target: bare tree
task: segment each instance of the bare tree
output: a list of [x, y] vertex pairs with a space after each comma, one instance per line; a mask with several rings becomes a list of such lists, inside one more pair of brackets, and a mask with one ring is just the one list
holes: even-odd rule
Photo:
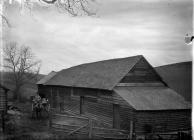
[[1, 18], [2, 18], [2, 22], [6, 24], [4, 25], [8, 25], [6, 26], [11, 27], [11, 23], [10, 25], [8, 18], [7, 20], [7, 17], [2, 14], [0, 14]]
[[[33, 4], [37, 1], [40, 5], [45, 6], [45, 3], [47, 6], [54, 5], [55, 5], [59, 11], [60, 12], [67, 12], [73, 16], [75, 16], [86, 15], [91, 16], [96, 14], [95, 8], [91, 5], [94, 5], [95, 1], [95, 0], [22, 0], [20, 4], [21, 4], [20, 10], [22, 11], [26, 9], [31, 12], [33, 8]], [[8, 27], [11, 27], [11, 25], [7, 17], [3, 12], [4, 11], [3, 8], [6, 2], [7, 3], [9, 2], [6, 0], [0, 0], [0, 7], [2, 7], [2, 9], [0, 11], [0, 20], [4, 22]], [[10, 4], [12, 4], [12, 0], [10, 0], [9, 3]]]
[[39, 0], [41, 3], [41, 1], [48, 4], [55, 4], [59, 9], [60, 10], [66, 11], [72, 15], [75, 16], [81, 15], [83, 13], [89, 15], [89, 16], [94, 15], [95, 15], [95, 13], [92, 8], [91, 5], [96, 0]]
[[13, 76], [11, 77], [14, 82], [15, 86], [14, 93], [14, 99], [21, 99], [21, 95], [20, 91], [21, 87], [25, 85], [26, 82], [30, 80], [36, 78], [39, 73], [41, 63], [38, 59], [37, 61], [36, 59], [30, 48], [26, 46], [20, 46], [19, 48], [16, 42], [12, 42], [8, 44], [7, 44], [5, 48], [4, 49], [4, 67], [9, 70], [13, 73]]

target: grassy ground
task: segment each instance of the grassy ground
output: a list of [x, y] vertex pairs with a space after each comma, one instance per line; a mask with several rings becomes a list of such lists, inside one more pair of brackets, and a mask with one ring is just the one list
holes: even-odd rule
[[28, 139], [33, 140], [37, 140], [41, 139], [42, 140], [47, 139], [45, 140], [62, 139], [81, 139], [85, 137], [80, 136], [76, 136], [76, 135], [67, 137], [66, 134], [61, 131], [62, 132], [57, 132], [49, 128], [49, 123], [48, 118], [46, 114], [41, 118], [40, 119], [36, 119], [32, 118], [31, 106], [31, 102], [21, 103], [16, 102], [12, 104], [18, 107], [20, 111], [20, 115], [9, 115], [5, 118], [7, 119], [6, 124], [6, 131], [3, 135], [3, 133], [0, 134], [0, 139], [3, 140], [24, 140]]
[[16, 102], [12, 104], [18, 107], [20, 111], [20, 115], [7, 115], [6, 119], [6, 132], [4, 136], [5, 138], [7, 137], [11, 138], [12, 137], [22, 137], [20, 136], [29, 137], [35, 137], [39, 136], [41, 138], [48, 138], [52, 136], [50, 132], [49, 133], [48, 120], [47, 118], [36, 120], [38, 119], [32, 119], [31, 110], [31, 104], [30, 102], [24, 103], [20, 103]]

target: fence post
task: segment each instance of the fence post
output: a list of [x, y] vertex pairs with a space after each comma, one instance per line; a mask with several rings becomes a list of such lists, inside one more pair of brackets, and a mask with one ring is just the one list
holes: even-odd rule
[[49, 114], [49, 128], [53, 127], [52, 126], [52, 111], [50, 109]]
[[178, 140], [181, 140], [181, 132], [178, 132]]
[[2, 119], [2, 126], [3, 134], [5, 131], [5, 117], [4, 116], [5, 114], [3, 110], [1, 115]]
[[132, 140], [133, 136], [133, 121], [130, 121], [130, 126], [129, 139]]
[[60, 101], [59, 106], [60, 114], [62, 111], [62, 103]]
[[89, 119], [89, 139], [93, 138], [92, 137], [92, 119]]

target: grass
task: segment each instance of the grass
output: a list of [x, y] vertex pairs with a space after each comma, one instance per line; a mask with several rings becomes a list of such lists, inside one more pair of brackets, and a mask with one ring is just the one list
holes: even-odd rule
[[[88, 137], [86, 136], [78, 135], [68, 136], [63, 132], [58, 132], [54, 130], [49, 127], [49, 122], [48, 117], [44, 116], [40, 119], [32, 119], [31, 104], [30, 102], [23, 103], [15, 102], [12, 104], [17, 107], [21, 111], [21, 115], [10, 115], [7, 117], [5, 118], [9, 118], [9, 121], [13, 122], [15, 122], [10, 125], [9, 126], [7, 122], [6, 125], [6, 133], [2, 135], [0, 135], [0, 139], [3, 140], [41, 140], [54, 140], [67, 139], [65, 140], [72, 139], [85, 139]], [[10, 128], [14, 127], [13, 128], [13, 129]]]

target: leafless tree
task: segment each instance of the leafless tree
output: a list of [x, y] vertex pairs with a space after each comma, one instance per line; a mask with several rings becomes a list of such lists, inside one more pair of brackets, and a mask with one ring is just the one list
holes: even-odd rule
[[2, 14], [0, 14], [3, 24], [4, 22], [6, 26], [7, 25], [9, 27], [11, 27], [11, 25], [9, 21], [6, 16], [5, 16]]
[[88, 14], [86, 15], [92, 16], [90, 15], [95, 15], [95, 13], [92, 8], [91, 5], [95, 0], [39, 0], [41, 3], [41, 1], [48, 4], [54, 4], [60, 9], [58, 10], [66, 11], [72, 15], [75, 16], [81, 15], [81, 13]]
[[18, 47], [17, 43], [15, 42], [10, 42], [12, 43], [8, 43], [4, 49], [4, 54], [3, 52], [4, 58], [4, 64], [3, 64], [6, 69], [11, 71], [14, 74], [11, 77], [14, 82], [15, 86], [14, 93], [14, 99], [20, 100], [21, 99], [21, 95], [20, 91], [21, 87], [25, 85], [26, 82], [30, 80], [36, 78], [39, 73], [41, 63], [38, 59], [37, 61], [36, 59], [30, 48], [31, 47], [23, 46]]
[[[38, 4], [45, 6], [45, 3], [47, 6], [54, 5], [55, 5], [59, 11], [60, 12], [67, 12], [73, 16], [75, 16], [86, 15], [91, 16], [96, 14], [95, 8], [91, 5], [94, 5], [95, 1], [95, 0], [36, 0], [37, 1], [40, 3]], [[33, 8], [33, 5], [35, 0], [26, 0], [22, 0], [21, 3], [21, 11], [25, 10], [26, 9], [31, 12]], [[3, 14], [2, 9], [1, 11], [1, 20], [3, 20], [5, 24], [6, 23], [8, 27], [11, 27], [11, 25], [6, 15]], [[6, 0], [2, 0], [0, 4], [5, 5]]]

